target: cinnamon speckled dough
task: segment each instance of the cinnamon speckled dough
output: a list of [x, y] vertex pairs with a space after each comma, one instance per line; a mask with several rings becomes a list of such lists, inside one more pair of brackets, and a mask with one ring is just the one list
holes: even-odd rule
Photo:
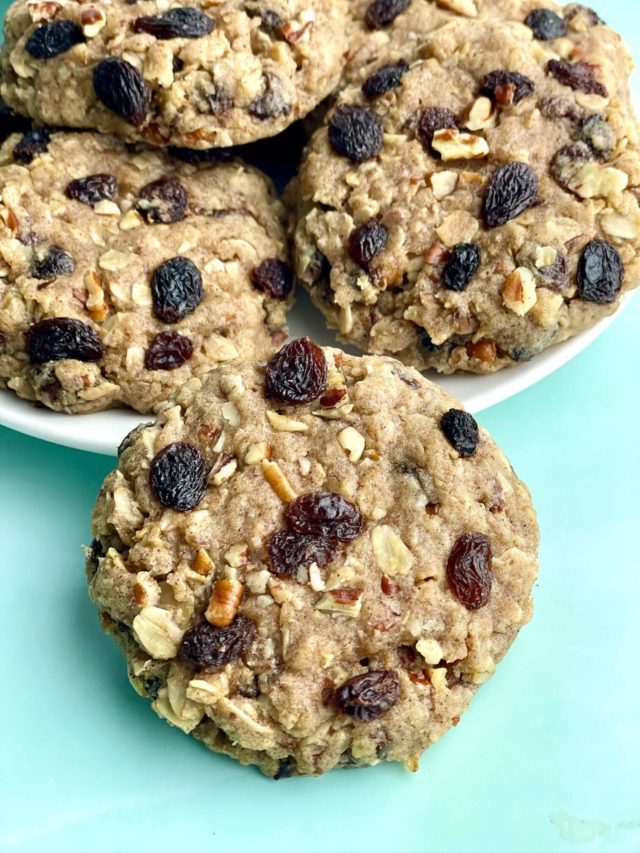
[[[595, 324], [618, 308], [619, 296], [604, 305], [578, 298], [576, 272], [582, 251], [591, 240], [606, 240], [620, 255], [625, 268], [623, 291], [638, 285], [640, 237], [638, 128], [629, 97], [630, 56], [618, 36], [582, 11], [569, 17], [567, 37], [540, 42], [523, 23], [451, 21], [424, 39], [420, 55], [396, 89], [368, 102], [358, 85], [344, 90], [339, 104], [366, 105], [380, 117], [385, 135], [381, 153], [358, 164], [337, 153], [329, 143], [327, 126], [317, 131], [309, 145], [298, 176], [289, 193], [295, 221], [295, 251], [298, 274], [331, 326], [338, 328], [343, 339], [373, 353], [391, 353], [421, 369], [431, 367], [441, 371], [491, 372], [520, 361]], [[485, 227], [481, 206], [491, 180], [501, 166], [516, 161], [530, 165], [538, 181], [536, 204], [500, 227]], [[419, 141], [417, 127], [423, 109], [442, 107], [454, 112], [462, 137], [439, 156]], [[454, 245], [475, 242], [481, 251], [480, 268], [466, 288], [458, 292], [443, 287], [444, 266]], [[351, 231], [374, 218], [388, 230], [387, 245], [366, 271], [351, 259], [347, 247]], [[547, 71], [549, 60], [590, 63], [609, 94], [583, 93], [563, 84]], [[497, 69], [526, 75], [535, 90], [509, 106], [510, 89], [497, 90], [502, 106], [481, 95], [484, 76]], [[576, 152], [564, 159], [556, 153], [569, 145]]]
[[[439, 418], [457, 403], [440, 388], [391, 358], [349, 356], [327, 347], [327, 389], [347, 389], [339, 409], [323, 409], [318, 399], [307, 405], [281, 406], [264, 399], [264, 368], [228, 363], [201, 380], [193, 379], [164, 408], [154, 425], [137, 430], [125, 443], [117, 468], [105, 481], [93, 515], [94, 540], [86, 561], [91, 595], [102, 614], [102, 624], [122, 646], [135, 689], [152, 700], [154, 711], [215, 750], [261, 768], [267, 775], [320, 774], [332, 768], [399, 760], [415, 770], [421, 753], [458, 720], [481, 684], [488, 679], [532, 611], [531, 593], [537, 570], [538, 529], [529, 493], [484, 429], [474, 456], [463, 459], [442, 434]], [[321, 490], [338, 492], [358, 507], [363, 517], [362, 531], [324, 569], [301, 566], [296, 577], [278, 577], [269, 570], [264, 548], [269, 535], [284, 526], [284, 499]], [[185, 631], [201, 623], [214, 584], [224, 577], [240, 582], [245, 589], [237, 617], [255, 622], [257, 638], [239, 659], [220, 667], [200, 668], [183, 659], [180, 646]], [[178, 441], [196, 446], [212, 469], [203, 499], [189, 513], [163, 509], [150, 489], [149, 466], [158, 452]], [[444, 572], [449, 554], [458, 537], [471, 532], [485, 534], [493, 545], [493, 582], [487, 605], [468, 611], [450, 589]], [[349, 679], [370, 671], [394, 671], [401, 687], [398, 701], [374, 720], [357, 720], [339, 710], [333, 692]]]
[[[119, 138], [89, 134], [58, 133], [51, 136], [47, 151], [38, 155], [28, 164], [13, 161], [13, 152], [21, 137], [12, 135], [0, 149], [0, 263], [0, 384], [22, 397], [61, 411], [79, 413], [126, 405], [146, 413], [191, 377], [204, 373], [227, 359], [266, 357], [283, 338], [286, 311], [293, 298], [276, 299], [252, 286], [251, 273], [262, 261], [272, 258], [287, 259], [282, 208], [267, 177], [237, 160], [192, 166], [157, 151], [128, 152]], [[72, 318], [86, 324], [98, 335], [105, 352], [99, 360], [82, 361], [72, 358], [33, 363], [27, 354], [25, 335], [35, 322], [56, 317]], [[154, 272], [164, 262], [175, 257], [185, 257], [196, 266], [202, 278], [202, 301], [178, 322], [162, 322], [155, 313], [150, 286]], [[137, 210], [141, 188], [161, 178], [176, 178], [188, 197], [188, 207], [180, 221], [148, 224]], [[170, 331], [189, 339], [194, 353], [180, 366], [170, 369], [146, 369], [145, 358], [154, 337]], [[117, 179], [118, 189], [112, 199], [103, 199], [94, 207], [65, 196], [70, 180], [107, 172]], [[36, 277], [38, 265], [54, 245], [69, 254], [75, 269], [68, 275]]]
[[[3, 98], [11, 107], [45, 124], [91, 128], [158, 145], [172, 144], [195, 148], [228, 146], [274, 135], [313, 109], [336, 85], [343, 67], [346, 48], [346, 3], [342, 0], [230, 0], [213, 3], [197, 0], [187, 5], [205, 13], [213, 22], [213, 31], [196, 38], [163, 38], [133, 29], [137, 18], [164, 15], [171, 4], [146, 0], [132, 4], [122, 0], [91, 3], [101, 20], [83, 25], [86, 7], [80, 4], [34, 4], [19, 0], [10, 7], [5, 19], [4, 78], [1, 89]], [[119, 57], [139, 71], [151, 92], [151, 102], [142, 123], [136, 126], [123, 120], [97, 100], [93, 82], [94, 68], [107, 57]], [[36, 59], [24, 48], [28, 37], [53, 13], [58, 21], [72, 21], [84, 28], [84, 40], [67, 51], [50, 59]]]

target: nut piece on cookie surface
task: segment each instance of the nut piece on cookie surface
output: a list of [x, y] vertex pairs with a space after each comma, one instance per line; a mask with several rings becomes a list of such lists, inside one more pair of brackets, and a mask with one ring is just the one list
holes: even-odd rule
[[[354, 0], [352, 45], [343, 86], [305, 150], [298, 174], [285, 196], [293, 221], [294, 262], [297, 276], [340, 340], [371, 354], [392, 356], [419, 369], [487, 374], [516, 365], [589, 328], [618, 309], [624, 294], [640, 284], [640, 133], [630, 94], [631, 58], [620, 37], [598, 19], [571, 7], [564, 18], [553, 1], [542, 10], [527, 0], [474, 0], [473, 4], [420, 1], [367, 5]], [[596, 299], [578, 283], [580, 259], [587, 246], [606, 241], [603, 257], [617, 257], [614, 267], [602, 266]], [[478, 266], [452, 279], [461, 246], [473, 246]], [[537, 293], [544, 304], [536, 311]]]
[[[182, 389], [159, 413], [155, 422], [138, 429], [126, 440], [115, 471], [105, 481], [93, 513], [93, 542], [86, 555], [90, 594], [126, 657], [134, 686], [160, 716], [212, 749], [261, 768], [268, 776], [318, 775], [334, 768], [396, 761], [414, 769], [421, 754], [458, 720], [532, 614], [532, 589], [537, 570], [538, 528], [529, 493], [486, 432], [443, 390], [390, 358], [352, 355], [304, 339], [286, 344], [270, 361], [229, 361]], [[274, 429], [269, 419], [275, 392], [292, 400], [278, 405], [281, 415], [308, 425], [306, 430]], [[235, 461], [234, 475], [217, 484], [213, 472], [223, 471], [231, 459]], [[348, 398], [331, 419], [312, 415]], [[235, 417], [224, 418], [231, 394]], [[154, 672], [153, 687], [144, 673]]]
[[161, 151], [140, 150], [133, 154], [115, 137], [63, 132], [35, 136], [29, 132], [9, 136], [0, 149], [0, 256], [5, 260], [0, 290], [0, 385], [59, 412], [83, 413], [125, 406], [147, 413], [187, 381], [232, 358], [267, 358], [274, 349], [274, 339], [285, 333], [286, 314], [294, 299], [291, 288], [274, 291], [254, 285], [255, 270], [266, 263], [290, 274], [283, 208], [268, 177], [230, 156], [211, 162], [189, 163]]
[[191, 149], [223, 148], [273, 136], [313, 110], [338, 84], [347, 52], [347, 0], [289, 0], [285, 3], [255, 0], [251, 2], [192, 0], [188, 6], [170, 7], [170, 3], [148, 3], [143, 6], [123, 0], [112, 0], [101, 7], [80, 7], [65, 2], [35, 3], [29, 0], [14, 0], [5, 14], [4, 78], [0, 87], [3, 102], [42, 125], [92, 129], [159, 146], [180, 146]]

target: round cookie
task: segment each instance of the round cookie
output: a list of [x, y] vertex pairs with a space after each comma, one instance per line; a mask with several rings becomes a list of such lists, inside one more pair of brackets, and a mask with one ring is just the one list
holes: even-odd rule
[[217, 162], [185, 163], [158, 150], [130, 150], [116, 137], [32, 130], [21, 136], [14, 134], [0, 148], [0, 385], [58, 411], [81, 413], [125, 405], [147, 413], [193, 376], [201, 375], [226, 360], [265, 358], [285, 337], [286, 311], [293, 299], [282, 208], [267, 177], [231, 157]]
[[629, 96], [630, 56], [616, 34], [581, 11], [567, 19], [567, 36], [546, 41], [523, 23], [452, 21], [430, 34], [422, 43], [421, 60], [373, 74], [363, 85], [346, 88], [324, 127], [313, 136], [288, 197], [294, 210], [296, 270], [331, 326], [337, 327], [343, 339], [375, 354], [392, 354], [419, 368], [486, 373], [530, 358], [542, 350], [585, 329], [616, 310], [623, 292], [638, 285], [640, 238], [638, 129]]
[[122, 646], [135, 690], [151, 699], [156, 712], [212, 749], [261, 768], [267, 775], [320, 774], [332, 768], [399, 760], [415, 770], [422, 752], [458, 721], [481, 683], [488, 679], [532, 611], [531, 593], [537, 570], [538, 529], [530, 495], [486, 432], [447, 393], [395, 359], [351, 356], [301, 339], [288, 344], [265, 365], [227, 364], [200, 380], [192, 379], [161, 412], [155, 424], [138, 429], [123, 442], [117, 469], [106, 478], [93, 514], [94, 540], [86, 555], [90, 594], [102, 613], [102, 624]]
[[9, 106], [43, 124], [90, 128], [157, 145], [177, 145], [198, 149], [233, 145], [275, 135], [314, 108], [338, 83], [346, 51], [346, 0], [228, 0], [212, 4], [201, 0], [174, 9], [154, 0], [99, 2], [88, 8], [79, 4], [36, 4], [17, 0], [6, 13], [2, 96]]

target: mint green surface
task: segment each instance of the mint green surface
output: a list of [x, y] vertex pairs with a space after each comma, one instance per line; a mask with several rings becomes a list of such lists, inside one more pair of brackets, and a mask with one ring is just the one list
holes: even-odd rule
[[[273, 781], [210, 752], [158, 719], [129, 687], [120, 655], [101, 629], [86, 594], [80, 543], [89, 541], [89, 510], [111, 460], [55, 447], [0, 428], [0, 849], [32, 853], [235, 851], [242, 853], [315, 853], [428, 851], [432, 853], [534, 853], [586, 849], [640, 851], [640, 497], [640, 298], [636, 298], [614, 325], [589, 350], [544, 382], [480, 417], [533, 491], [543, 534], [536, 615], [459, 725], [428, 753], [416, 775], [394, 766], [335, 772], [324, 778]], [[635, 0], [620, 0], [597, 7], [613, 25], [631, 37], [640, 56], [640, 13]]]

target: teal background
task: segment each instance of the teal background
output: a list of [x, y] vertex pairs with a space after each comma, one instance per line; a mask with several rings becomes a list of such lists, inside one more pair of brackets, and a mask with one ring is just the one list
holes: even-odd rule
[[[576, 848], [640, 852], [640, 681], [638, 677], [640, 570], [640, 443], [639, 356], [640, 298], [636, 298], [610, 329], [587, 351], [544, 382], [480, 416], [533, 492], [543, 535], [535, 617], [458, 727], [429, 752], [415, 775], [394, 766], [331, 773], [325, 778], [272, 781], [225, 758], [213, 756], [188, 737], [159, 720], [127, 684], [124, 665], [113, 643], [103, 635], [85, 589], [81, 543], [89, 541], [89, 510], [112, 460], [50, 445], [0, 428], [0, 849], [26, 853], [211, 850], [261, 851], [428, 851], [434, 853], [566, 851]], [[635, 0], [612, 0], [597, 9], [632, 41], [636, 56], [640, 56], [640, 11]]]

